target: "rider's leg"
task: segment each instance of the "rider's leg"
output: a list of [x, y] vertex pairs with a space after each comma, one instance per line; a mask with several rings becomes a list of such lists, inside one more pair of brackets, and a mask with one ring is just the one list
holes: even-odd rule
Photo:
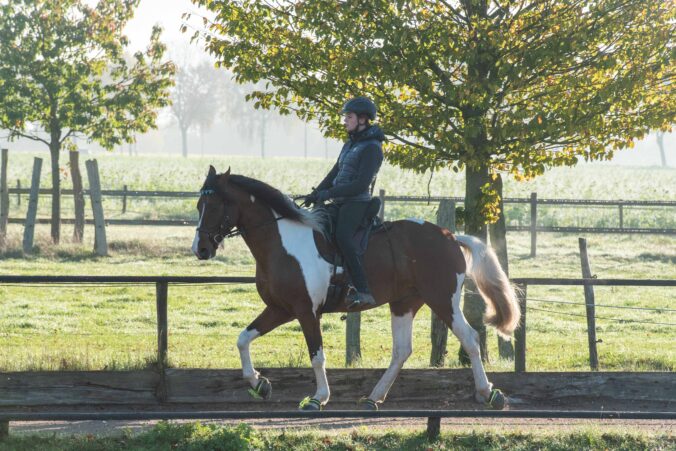
[[359, 301], [368, 304], [375, 304], [375, 301], [370, 293], [366, 276], [360, 256], [358, 254], [353, 242], [353, 237], [364, 217], [369, 202], [347, 202], [341, 206], [338, 217], [336, 228], [336, 240], [345, 260], [346, 265], [349, 270]]

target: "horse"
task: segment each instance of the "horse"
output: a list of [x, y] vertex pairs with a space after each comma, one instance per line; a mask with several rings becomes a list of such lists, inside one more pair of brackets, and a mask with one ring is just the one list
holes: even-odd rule
[[[301, 208], [290, 198], [267, 183], [228, 171], [219, 175], [211, 165], [197, 201], [199, 220], [191, 250], [199, 260], [207, 260], [214, 257], [221, 242], [228, 236], [241, 235], [254, 257], [256, 264], [255, 284], [266, 308], [240, 334], [237, 340], [243, 377], [250, 385], [249, 392], [254, 398], [270, 399], [272, 387], [270, 381], [253, 368], [249, 348], [253, 340], [294, 319], [298, 321], [304, 335], [316, 381], [316, 393], [300, 402], [301, 410], [320, 410], [329, 402], [330, 390], [325, 370], [326, 360], [322, 347], [321, 308], [326, 299], [333, 266], [320, 256], [317, 243], [324, 246], [330, 237], [325, 236], [320, 211]], [[468, 324], [461, 308], [461, 291], [466, 275], [472, 276], [486, 304], [484, 323], [495, 327], [500, 335], [509, 337], [518, 325], [520, 312], [516, 294], [493, 251], [477, 238], [453, 234], [448, 230], [423, 220], [399, 220], [386, 223], [385, 231], [371, 234], [363, 262], [369, 285], [377, 306], [360, 306], [357, 311], [388, 304], [390, 308], [393, 346], [390, 365], [369, 395], [359, 400], [359, 407], [366, 410], [377, 410], [412, 351], [412, 323], [417, 312], [424, 303], [451, 329], [470, 358], [475, 386], [475, 399], [496, 409], [505, 408], [506, 398], [488, 379], [481, 361], [478, 333]], [[338, 311], [348, 311], [344, 305]]]

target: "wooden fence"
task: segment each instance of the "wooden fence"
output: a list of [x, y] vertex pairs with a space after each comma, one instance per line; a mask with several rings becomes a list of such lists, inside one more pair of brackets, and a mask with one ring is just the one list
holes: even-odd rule
[[[504, 204], [530, 204], [530, 223], [526, 225], [506, 225], [506, 231], [530, 232], [531, 241], [531, 256], [535, 257], [537, 250], [537, 233], [599, 233], [664, 234], [671, 235], [676, 234], [676, 228], [655, 228], [627, 227], [624, 223], [624, 213], [626, 208], [676, 208], [676, 201], [644, 201], [565, 199], [540, 199], [535, 192], [528, 198], [504, 198]], [[598, 207], [616, 207], [618, 212], [618, 227], [541, 226], [538, 225], [538, 206], [559, 206]], [[125, 185], [122, 190], [108, 190], [100, 189], [100, 196], [105, 197], [119, 197], [122, 201], [122, 213], [125, 214], [132, 198], [196, 198], [196, 192], [172, 191], [147, 191], [131, 190]], [[195, 226], [195, 219], [160, 219], [156, 220], [136, 219], [105, 219], [106, 225], [156, 226]], [[465, 198], [457, 197], [389, 196], [381, 189], [380, 196], [383, 206], [381, 215], [384, 219], [387, 204], [394, 202], [416, 203], [431, 202], [439, 203], [446, 202], [463, 203]], [[29, 193], [48, 194], [52, 192], [48, 189], [36, 189], [23, 188], [17, 179], [17, 187], [6, 189], [7, 199], [14, 198], [19, 205], [21, 201], [21, 196]], [[14, 224], [24, 224], [25, 220], [21, 218], [7, 218], [8, 222]], [[36, 224], [48, 224], [51, 220], [47, 218], [38, 218]], [[77, 223], [77, 219], [66, 218], [61, 221], [66, 224]], [[78, 195], [77, 191], [63, 190], [62, 195]], [[0, 235], [2, 235], [2, 217], [0, 213]], [[86, 224], [95, 224], [93, 220], [87, 220]], [[91, 194], [89, 190], [83, 190], [83, 194]]]
[[[157, 335], [158, 346], [157, 351], [159, 365], [165, 365], [167, 360], [169, 337], [167, 304], [168, 306], [168, 287], [170, 283], [185, 284], [253, 284], [256, 278], [247, 276], [213, 277], [159, 276], [34, 276], [0, 275], [0, 283], [57, 284], [111, 283], [116, 284], [155, 284], [156, 288]], [[520, 301], [522, 313], [521, 322], [515, 333], [515, 372], [523, 372], [527, 370], [526, 360], [527, 302], [527, 294], [528, 286], [540, 285], [561, 286], [581, 286], [585, 287], [602, 286], [670, 287], [676, 287], [676, 280], [670, 279], [659, 280], [639, 279], [607, 279], [587, 278], [577, 279], [555, 278], [512, 278], [512, 282], [520, 288]], [[588, 321], [594, 313], [593, 296], [587, 298], [583, 305], [587, 307]], [[590, 347], [590, 356], [596, 353], [595, 348], [596, 341], [591, 339], [595, 332], [594, 328], [590, 326], [588, 330]], [[598, 362], [590, 358], [590, 367], [595, 370], [598, 366]], [[433, 349], [432, 354], [444, 351]], [[587, 323], [593, 325], [593, 321]]]
[[248, 384], [242, 377], [240, 370], [163, 369], [121, 372], [107, 371], [80, 371], [0, 373], [0, 440], [8, 435], [10, 421], [67, 421], [90, 420], [299, 418], [427, 418], [427, 433], [430, 440], [439, 437], [441, 418], [457, 417], [633, 419], [676, 419], [676, 386], [671, 373], [586, 373], [582, 372], [530, 373], [516, 375], [512, 373], [488, 373], [488, 378], [508, 396], [509, 410], [478, 410], [474, 399], [474, 385], [471, 370], [445, 370], [403, 369], [390, 392], [383, 411], [362, 411], [354, 409], [356, 401], [374, 387], [384, 370], [372, 369], [327, 369], [327, 375], [331, 385], [332, 397], [328, 410], [317, 412], [290, 410], [311, 391], [314, 374], [310, 368], [260, 368], [276, 389], [269, 401], [252, 400], [247, 392]]
[[[294, 404], [308, 394], [312, 387], [313, 374], [310, 368], [269, 368], [260, 370], [275, 385], [275, 397], [265, 403], [265, 412], [231, 412], [259, 408], [263, 405], [250, 400], [240, 370], [173, 369], [167, 367], [169, 344], [168, 313], [168, 284], [173, 283], [254, 283], [253, 277], [150, 277], [128, 276], [16, 276], [0, 275], [0, 283], [54, 284], [103, 283], [135, 284], [146, 283], [156, 284], [157, 342], [157, 361], [153, 369], [127, 372], [101, 371], [20, 372], [0, 373], [0, 439], [9, 432], [9, 421], [49, 419], [105, 419], [144, 418], [143, 410], [162, 408], [159, 412], [144, 414], [149, 418], [279, 418], [305, 417], [285, 410], [276, 416], [274, 412]], [[561, 279], [519, 278], [512, 281], [521, 287], [522, 322], [515, 335], [516, 343], [515, 369], [516, 373], [489, 373], [489, 379], [509, 396], [511, 417], [562, 416], [577, 418], [602, 418], [604, 411], [616, 409], [649, 410], [642, 416], [635, 412], [611, 412], [609, 417], [646, 418], [676, 418], [676, 384], [671, 372], [641, 373], [602, 372], [526, 373], [527, 285], [638, 286], [676, 287], [676, 280], [604, 279]], [[434, 438], [439, 434], [440, 418], [455, 416], [479, 416], [481, 411], [433, 410], [429, 409], [464, 408], [475, 409], [472, 370], [436, 370], [403, 370], [388, 397], [387, 408], [426, 409], [422, 410], [390, 411], [389, 416], [428, 418], [428, 434]], [[369, 392], [381, 376], [383, 370], [361, 369], [328, 369], [332, 390], [332, 407], [351, 408], [360, 396]], [[359, 417], [388, 416], [388, 412], [351, 412], [335, 411], [322, 416], [350, 418]], [[525, 410], [551, 408], [584, 409], [586, 412], [548, 412]], [[185, 409], [197, 405], [201, 409], [176, 412], [177, 407]], [[482, 412], [488, 416], [506, 416], [496, 412]], [[590, 334], [590, 361], [594, 367]], [[110, 415], [90, 412], [103, 409]]]

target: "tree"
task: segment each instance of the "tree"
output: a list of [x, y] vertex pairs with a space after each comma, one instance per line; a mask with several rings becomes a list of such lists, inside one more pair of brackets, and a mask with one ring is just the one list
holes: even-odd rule
[[[135, 132], [144, 132], [155, 125], [157, 109], [169, 103], [169, 88], [172, 82], [173, 64], [162, 61], [165, 47], [160, 41], [161, 28], [154, 27], [146, 52], [136, 52], [131, 65], [125, 61], [124, 50], [129, 41], [121, 32], [132, 16], [140, 0], [99, 0], [94, 8], [83, 0], [14, 0], [0, 4], [0, 45], [2, 56], [0, 60], [0, 127], [8, 130], [12, 139], [25, 138], [43, 143], [49, 147], [51, 156], [52, 192], [51, 237], [56, 244], [60, 238], [60, 194], [59, 161], [60, 151], [74, 137], [79, 135], [108, 149], [123, 142], [131, 142]], [[44, 137], [29, 129], [30, 124], [37, 124], [48, 136]]]
[[[676, 118], [674, 39], [676, 28], [676, 5], [658, 0], [471, 0], [427, 2], [414, 0], [355, 2], [255, 0], [230, 1], [192, 0], [216, 14], [204, 39], [207, 48], [224, 66], [234, 71], [239, 82], [268, 81], [268, 87], [254, 94], [260, 105], [289, 113], [292, 107], [303, 120], [316, 118], [329, 135], [338, 136], [341, 126], [335, 112], [347, 97], [362, 94], [372, 97], [379, 106], [381, 124], [390, 139], [385, 151], [389, 162], [418, 171], [449, 169], [466, 172], [465, 231], [486, 241], [487, 224], [497, 219], [498, 194], [492, 183], [497, 172], [507, 172], [518, 178], [535, 177], [551, 166], [576, 164], [579, 159], [592, 160], [610, 159], [615, 150], [629, 146], [652, 129], [668, 129]], [[481, 328], [480, 312], [466, 312], [473, 327]]]
[[178, 67], [176, 75], [176, 84], [172, 92], [172, 98], [171, 113], [178, 123], [182, 139], [182, 156], [188, 157], [187, 134], [191, 128], [199, 128], [201, 135], [206, 130], [210, 128], [218, 114], [225, 107], [225, 91], [226, 81], [223, 72], [215, 69], [212, 63], [203, 61], [191, 66], [187, 61]]
[[240, 129], [247, 140], [251, 141], [257, 135], [259, 142], [260, 157], [265, 158], [268, 129], [270, 125], [291, 125], [287, 117], [280, 115], [279, 112], [269, 108], [260, 108], [260, 104], [256, 102], [253, 104], [249, 101], [253, 93], [262, 88], [265, 83], [259, 83], [255, 86], [247, 85], [243, 86], [233, 85], [229, 85], [229, 117], [232, 122], [240, 125]]
[[656, 139], [658, 146], [660, 154], [661, 162], [661, 166], [663, 167], [667, 167], [666, 154], [665, 155], [664, 144], [664, 137], [665, 133], [663, 131], [659, 131], [656, 135]]

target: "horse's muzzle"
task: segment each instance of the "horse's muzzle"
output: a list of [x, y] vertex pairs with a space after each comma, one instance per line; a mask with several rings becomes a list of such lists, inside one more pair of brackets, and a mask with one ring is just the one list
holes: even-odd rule
[[201, 260], [207, 260], [211, 258], [212, 256], [210, 250], [205, 247], [201, 247], [203, 248], [199, 248], [196, 254], [197, 258]]

